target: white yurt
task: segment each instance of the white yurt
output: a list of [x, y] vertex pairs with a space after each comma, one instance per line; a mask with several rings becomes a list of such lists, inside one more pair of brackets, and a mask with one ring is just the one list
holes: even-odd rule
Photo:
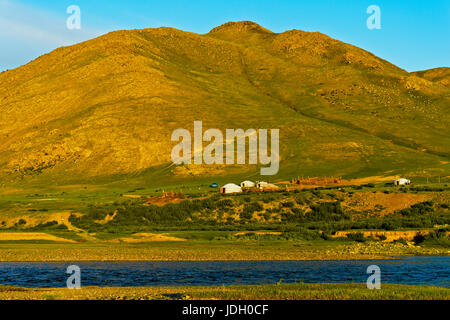
[[409, 185], [411, 184], [410, 180], [403, 178], [399, 178], [401, 179], [398, 179], [394, 181], [394, 185]]
[[263, 181], [259, 181], [261, 182], [257, 182], [257, 187], [258, 189], [262, 189], [267, 186], [268, 183]]
[[251, 188], [255, 187], [255, 183], [251, 181], [247, 181], [249, 180], [241, 182], [240, 186], [242, 187], [240, 188]]
[[227, 184], [222, 187], [221, 186], [220, 192], [224, 194], [238, 193], [242, 192], [242, 188], [236, 184], [230, 183], [228, 184]]

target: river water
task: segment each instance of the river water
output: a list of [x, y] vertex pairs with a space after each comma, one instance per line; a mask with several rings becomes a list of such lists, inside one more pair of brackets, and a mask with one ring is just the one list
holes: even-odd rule
[[434, 285], [450, 288], [450, 256], [435, 256], [433, 257], [411, 257], [392, 260], [317, 261], [211, 261], [193, 262], [189, 261], [175, 262], [75, 262], [66, 263], [40, 262], [0, 262], [0, 284], [32, 288], [40, 288], [65, 287], [67, 278], [66, 270], [69, 265], [78, 265], [81, 270], [81, 286], [187, 286], [211, 285], [252, 284], [273, 284], [281, 280], [284, 283], [302, 282], [307, 283], [365, 283], [369, 275], [366, 273], [368, 265], [376, 265], [381, 268], [381, 283], [421, 285]]

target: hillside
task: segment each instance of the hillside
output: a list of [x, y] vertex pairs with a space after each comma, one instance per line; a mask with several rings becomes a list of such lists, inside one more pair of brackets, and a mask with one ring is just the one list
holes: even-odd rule
[[250, 177], [260, 173], [254, 166], [172, 166], [170, 162], [171, 149], [176, 144], [169, 141], [172, 131], [180, 127], [192, 130], [194, 120], [202, 120], [204, 128], [279, 128], [281, 161], [278, 179], [301, 175], [354, 176], [405, 174], [432, 172], [446, 175], [449, 170], [450, 138], [448, 134], [450, 89], [443, 80], [448, 74], [409, 73], [363, 50], [316, 32], [312, 33], [294, 30], [276, 34], [252, 22], [230, 22], [202, 35], [169, 28], [117, 31], [73, 46], [60, 48], [21, 67], [0, 74], [0, 175], [3, 186], [20, 180], [65, 183], [139, 174], [166, 178], [238, 175]]
[[439, 83], [447, 87], [450, 87], [450, 68], [446, 67], [441, 67], [443, 68], [436, 68], [412, 73], [427, 80], [434, 82]]

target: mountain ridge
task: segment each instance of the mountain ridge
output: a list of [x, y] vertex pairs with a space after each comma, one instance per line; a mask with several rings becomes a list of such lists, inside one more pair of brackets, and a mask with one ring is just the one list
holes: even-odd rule
[[[167, 165], [167, 176], [194, 176], [257, 171], [252, 167], [170, 167], [170, 131], [180, 127], [191, 128], [194, 120], [204, 120], [206, 126], [224, 128], [265, 128], [280, 127], [285, 134], [282, 138], [282, 176], [288, 176], [294, 173], [338, 175], [380, 173], [402, 169], [402, 162], [412, 162], [406, 170], [412, 171], [427, 168], [445, 171], [440, 164], [448, 158], [448, 138], [444, 133], [450, 91], [441, 81], [431, 81], [421, 73], [409, 73], [366, 51], [321, 34], [293, 30], [276, 34], [252, 22], [224, 24], [203, 35], [167, 28], [118, 31], [69, 47], [63, 47], [40, 57], [26, 65], [0, 74], [0, 171], [3, 176], [21, 178], [55, 175], [64, 181], [66, 175], [90, 177], [138, 172], [160, 165]], [[381, 150], [385, 151], [392, 167], [383, 168]], [[368, 127], [360, 124], [366, 121], [372, 124]]]

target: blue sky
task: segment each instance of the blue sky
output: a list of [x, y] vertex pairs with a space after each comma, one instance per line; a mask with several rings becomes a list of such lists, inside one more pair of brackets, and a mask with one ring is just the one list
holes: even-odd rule
[[[450, 67], [450, 0], [315, 0], [229, 0], [225, 1], [207, 0], [173, 0], [159, 1], [129, 0], [125, 1], [113, 0], [62, 0], [56, 1], [32, 0], [0, 0], [0, 70], [15, 68], [31, 60], [60, 46], [74, 44], [114, 30], [167, 26], [198, 33], [206, 33], [214, 27], [229, 21], [251, 20], [275, 32], [296, 29], [307, 31], [318, 31], [345, 42], [350, 43], [367, 50], [409, 71], [414, 71], [444, 66]], [[70, 4], [80, 6], [82, 29], [69, 31], [66, 27], [66, 19], [70, 16], [65, 11]], [[381, 10], [381, 30], [369, 30], [366, 26], [366, 21], [369, 16], [365, 11], [369, 5], [378, 5]]]

